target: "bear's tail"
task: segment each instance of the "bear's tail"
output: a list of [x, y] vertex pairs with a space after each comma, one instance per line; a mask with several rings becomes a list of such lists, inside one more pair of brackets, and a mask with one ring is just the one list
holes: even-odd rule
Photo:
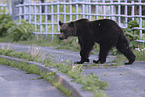
[[129, 42], [127, 38], [123, 33], [122, 36], [121, 34], [118, 40], [118, 42], [116, 47], [120, 52], [124, 54], [129, 61], [128, 63], [124, 63], [127, 64], [131, 64], [135, 61], [135, 57], [136, 57], [132, 51], [129, 46]]

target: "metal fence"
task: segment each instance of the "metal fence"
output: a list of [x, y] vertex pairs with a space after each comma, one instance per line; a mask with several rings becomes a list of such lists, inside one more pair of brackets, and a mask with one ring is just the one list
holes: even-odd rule
[[140, 40], [142, 37], [142, 31], [145, 30], [144, 26], [145, 26], [144, 22], [143, 21], [145, 18], [145, 0], [54, 0], [53, 1], [44, 3], [37, 3], [25, 4], [21, 4], [17, 5], [19, 12], [17, 15], [19, 19], [19, 21], [22, 19], [24, 19], [28, 21], [29, 23], [34, 24], [35, 28], [34, 34], [49, 34], [53, 35], [55, 34], [59, 34], [59, 28], [58, 21], [60, 20], [65, 22], [68, 21], [76, 20], [80, 18], [87, 18], [90, 20], [94, 20], [98, 19], [107, 18], [115, 20], [122, 28], [126, 28], [127, 26], [127, 22], [129, 22], [131, 20], [137, 19], [137, 20], [139, 23], [139, 27], [136, 27], [132, 29], [137, 29], [139, 30], [139, 34]]
[[12, 14], [11, 5], [12, 4], [4, 3], [0, 2], [0, 14], [6, 14], [11, 15]]

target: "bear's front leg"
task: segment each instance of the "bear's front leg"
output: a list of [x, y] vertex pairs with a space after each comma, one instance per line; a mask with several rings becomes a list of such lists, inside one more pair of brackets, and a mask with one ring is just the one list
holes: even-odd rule
[[75, 64], [83, 64], [85, 62], [89, 62], [89, 57], [88, 59], [89, 55], [89, 54], [93, 47], [94, 43], [92, 43], [86, 44], [82, 46], [80, 42], [81, 47], [80, 56], [81, 56], [81, 60], [79, 62], [75, 62]]
[[112, 46], [113, 45], [105, 44], [101, 44], [100, 46], [99, 59], [100, 60], [95, 61], [97, 60], [93, 60], [93, 63], [98, 64], [102, 64], [106, 62], [106, 58], [108, 53]]
[[85, 52], [86, 50], [85, 49], [81, 49], [80, 53], [81, 59], [80, 61], [74, 63], [77, 64], [83, 64], [85, 62], [89, 62], [88, 56], [90, 56]]

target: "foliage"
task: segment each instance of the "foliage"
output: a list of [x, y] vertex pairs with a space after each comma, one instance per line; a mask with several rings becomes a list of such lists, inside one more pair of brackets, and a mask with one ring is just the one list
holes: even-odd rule
[[[135, 48], [139, 45], [138, 44], [136, 41], [138, 38], [139, 40], [139, 30], [138, 29], [134, 29], [135, 27], [139, 27], [139, 21], [140, 23], [139, 19], [136, 19], [132, 20], [126, 24], [129, 26], [124, 30], [125, 32], [125, 34], [130, 41], [131, 43], [131, 47]], [[143, 24], [142, 26], [144, 29], [145, 25], [145, 20], [143, 20], [142, 23]], [[144, 34], [144, 31], [143, 32]]]
[[1, 14], [3, 15], [0, 15], [0, 36], [6, 36], [7, 34], [7, 33], [8, 27], [7, 29], [6, 24], [11, 20], [11, 16], [5, 14]]
[[139, 27], [139, 24], [136, 19], [134, 20], [132, 20], [126, 24], [129, 26], [125, 29], [125, 33], [127, 37], [128, 37], [130, 41], [133, 41], [139, 38], [139, 30], [133, 29], [135, 27]]
[[33, 30], [33, 26], [24, 20], [21, 20], [21, 23], [19, 24], [16, 23], [16, 21], [11, 21], [5, 26], [9, 28], [8, 31], [9, 34], [13, 39], [15, 41], [23, 40], [21, 41], [31, 39], [33, 36], [33, 32], [32, 34]]
[[134, 41], [137, 40], [139, 37], [139, 30], [133, 29], [135, 27], [139, 27], [139, 25], [136, 19], [134, 20], [132, 20], [126, 24], [129, 26], [125, 29], [125, 34], [131, 43], [130, 44], [131, 47], [135, 48], [137, 45], [138, 44]]

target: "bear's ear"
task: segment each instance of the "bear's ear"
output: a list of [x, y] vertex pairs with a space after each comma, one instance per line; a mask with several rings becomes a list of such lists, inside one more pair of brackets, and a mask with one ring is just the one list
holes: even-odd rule
[[59, 20], [59, 24], [61, 27], [64, 23], [60, 21]]
[[74, 22], [70, 22], [69, 25], [70, 27], [74, 27]]

